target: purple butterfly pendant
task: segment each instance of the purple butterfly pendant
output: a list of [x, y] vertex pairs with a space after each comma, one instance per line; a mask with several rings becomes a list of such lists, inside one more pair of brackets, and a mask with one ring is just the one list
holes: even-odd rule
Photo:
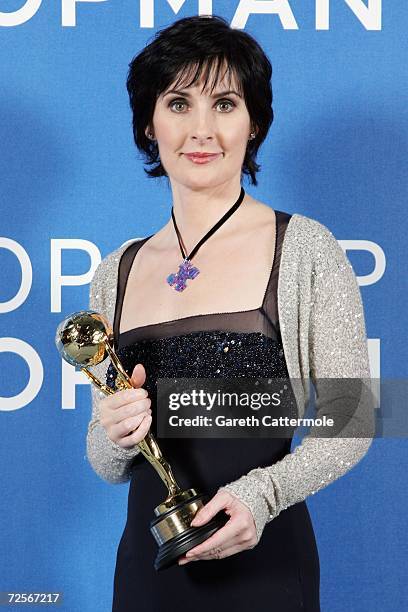
[[183, 291], [187, 286], [186, 281], [190, 279], [194, 279], [199, 273], [199, 269], [193, 266], [189, 260], [186, 259], [179, 265], [179, 269], [177, 273], [171, 273], [166, 279], [170, 286], [174, 286], [175, 290], [179, 291]]

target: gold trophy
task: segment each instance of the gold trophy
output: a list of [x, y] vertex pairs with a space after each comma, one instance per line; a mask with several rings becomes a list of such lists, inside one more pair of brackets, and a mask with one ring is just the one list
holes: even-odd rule
[[[155, 517], [150, 524], [150, 530], [159, 547], [154, 566], [156, 570], [165, 569], [176, 563], [179, 557], [209, 537], [225, 524], [229, 518], [224, 514], [219, 513], [205, 525], [193, 528], [190, 524], [196, 514], [208, 500], [208, 496], [200, 493], [195, 489], [181, 490], [175, 479], [170, 465], [163, 456], [153, 434], [149, 431], [143, 440], [137, 444], [144, 456], [151, 464], [167, 487], [168, 494], [165, 500], [154, 509]], [[78, 368], [106, 395], [115, 394], [114, 390], [99, 380], [86, 367], [98, 365], [108, 357], [117, 371], [116, 391], [133, 387], [128, 376], [114, 350], [112, 327], [104, 316], [94, 311], [80, 311], [70, 315], [60, 323], [57, 329], [55, 341], [61, 356], [70, 364]]]

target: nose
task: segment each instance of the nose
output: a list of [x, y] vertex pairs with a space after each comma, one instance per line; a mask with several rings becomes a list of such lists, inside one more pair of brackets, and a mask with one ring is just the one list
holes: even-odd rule
[[205, 108], [198, 108], [193, 112], [191, 114], [191, 139], [195, 142], [202, 143], [213, 140], [214, 136], [214, 120], [211, 113], [211, 109]]

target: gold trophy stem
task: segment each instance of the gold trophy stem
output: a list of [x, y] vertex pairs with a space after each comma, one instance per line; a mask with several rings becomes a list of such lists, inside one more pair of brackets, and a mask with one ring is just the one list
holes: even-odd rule
[[[144, 439], [137, 444], [145, 458], [149, 461], [167, 487], [168, 491], [168, 496], [165, 503], [182, 491], [177, 483], [173, 474], [171, 467], [162, 454], [157, 442], [152, 434], [149, 430]], [[108, 341], [105, 342], [107, 351], [117, 371], [124, 388], [134, 388], [127, 374]], [[85, 367], [80, 368], [86, 376], [106, 395], [110, 395], [116, 393], [113, 389], [102, 383]]]

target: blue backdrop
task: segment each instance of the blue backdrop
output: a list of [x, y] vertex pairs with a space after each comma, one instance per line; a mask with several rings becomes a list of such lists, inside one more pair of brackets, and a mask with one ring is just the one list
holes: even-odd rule
[[[211, 12], [211, 2], [142, 1], [2, 0], [0, 4], [0, 186], [1, 200], [0, 260], [1, 492], [0, 553], [0, 591], [64, 592], [62, 609], [72, 612], [110, 611], [116, 549], [124, 526], [128, 485], [110, 486], [95, 475], [85, 457], [86, 428], [91, 415], [89, 385], [75, 385], [54, 347], [55, 328], [65, 314], [87, 307], [90, 278], [100, 258], [130, 238], [154, 233], [170, 218], [171, 194], [164, 181], [147, 179], [133, 141], [125, 81], [128, 62], [160, 28], [186, 15]], [[305, 214], [327, 225], [345, 249], [359, 279], [365, 307], [372, 376], [392, 379], [406, 377], [406, 292], [407, 180], [402, 168], [407, 156], [407, 2], [396, 0], [381, 7], [381, 0], [293, 0], [246, 2], [218, 0], [212, 10], [255, 36], [272, 60], [275, 121], [258, 159], [262, 166], [257, 189], [245, 184], [246, 191], [277, 209]], [[406, 439], [376, 439], [362, 462], [342, 478], [308, 500], [320, 552], [322, 612], [384, 612], [407, 609], [406, 556]]]

